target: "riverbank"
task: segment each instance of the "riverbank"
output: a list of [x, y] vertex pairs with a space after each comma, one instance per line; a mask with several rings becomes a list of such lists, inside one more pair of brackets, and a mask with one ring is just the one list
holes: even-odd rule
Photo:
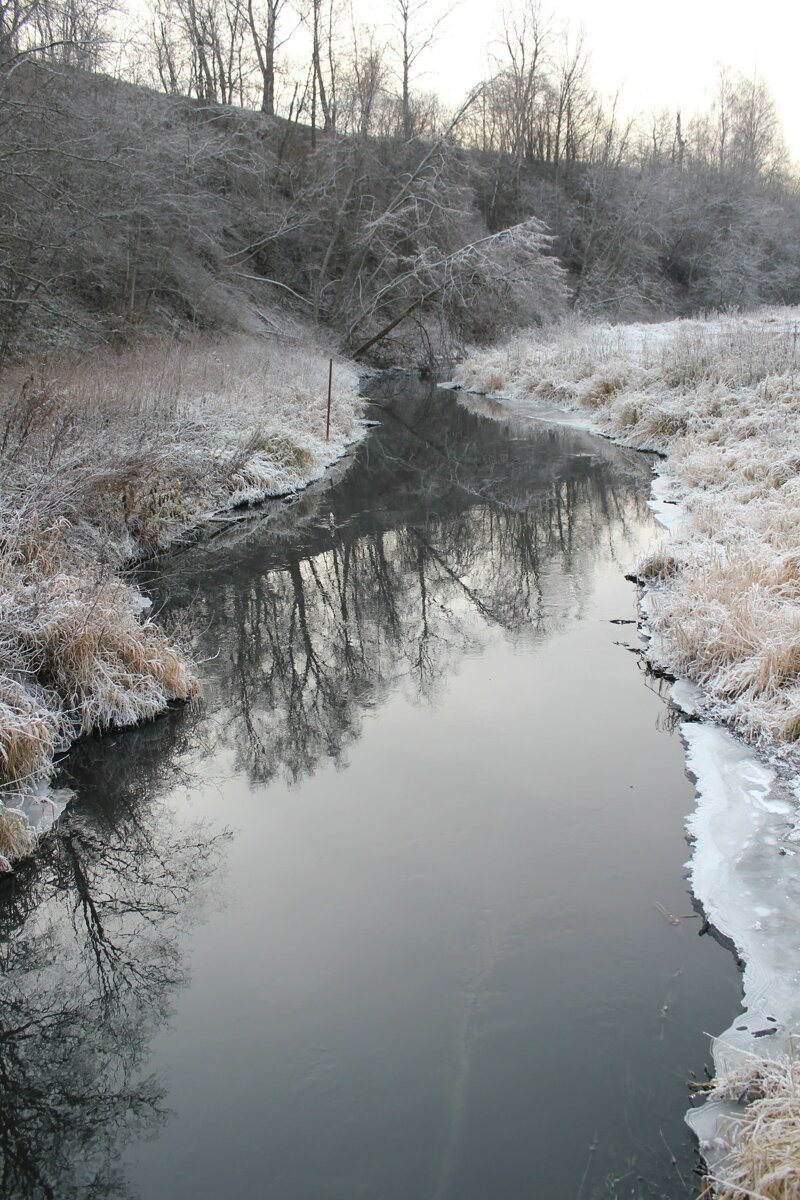
[[0, 871], [31, 849], [38, 831], [28, 803], [52, 772], [55, 757], [80, 735], [135, 724], [198, 692], [198, 682], [185, 630], [161, 628], [148, 612], [149, 603], [123, 575], [132, 565], [170, 546], [219, 512], [299, 490], [321, 476], [362, 433], [357, 368], [336, 358], [330, 440], [325, 441], [329, 354], [281, 340], [197, 337], [183, 342], [150, 341], [123, 353], [99, 353], [88, 361], [62, 360], [6, 370], [0, 388]]
[[595, 327], [575, 324], [536, 340], [519, 338], [499, 349], [474, 356], [460, 368], [459, 380], [466, 388], [532, 398], [587, 412], [597, 430], [627, 445], [668, 456], [673, 485], [665, 500], [685, 506], [680, 528], [647, 556], [638, 569], [649, 586], [648, 625], [655, 636], [648, 653], [653, 666], [701, 685], [698, 707], [701, 716], [725, 722], [745, 739], [773, 752], [782, 752], [800, 737], [800, 554], [797, 539], [800, 516], [800, 372], [798, 337], [800, 310], [774, 310], [760, 317], [674, 322], [650, 326]]
[[[716, 1077], [710, 1102], [690, 1115], [711, 1173], [710, 1185], [722, 1198], [757, 1195], [773, 1200], [798, 1197], [796, 1153], [800, 1124], [794, 1059], [800, 1018], [796, 981], [800, 967], [800, 882], [797, 868], [800, 711], [800, 474], [800, 382], [797, 357], [800, 310], [782, 309], [750, 316], [611, 328], [572, 324], [477, 355], [461, 366], [457, 380], [466, 388], [492, 393], [512, 404], [536, 401], [579, 412], [598, 431], [622, 443], [667, 456], [653, 502], [671, 531], [642, 558], [637, 571], [644, 586], [642, 612], [650, 638], [646, 656], [654, 668], [694, 682], [691, 692], [681, 685], [680, 703], [704, 723], [683, 726], [689, 768], [697, 781], [698, 808], [688, 824], [694, 850], [690, 867], [692, 889], [715, 928], [735, 946], [744, 963], [744, 1014], [713, 1043]], [[753, 748], [730, 736], [724, 724]]]

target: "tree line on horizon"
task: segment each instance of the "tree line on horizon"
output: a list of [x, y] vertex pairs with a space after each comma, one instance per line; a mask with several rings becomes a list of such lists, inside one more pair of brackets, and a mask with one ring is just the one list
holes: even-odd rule
[[445, 13], [431, 0], [386, 0], [386, 37], [358, 25], [347, 0], [147, 0], [134, 11], [104, 0], [0, 0], [0, 215], [0, 362], [37, 338], [45, 344], [126, 340], [142, 329], [172, 326], [269, 328], [277, 302], [331, 329], [350, 351], [402, 316], [389, 353], [434, 352], [497, 338], [515, 328], [548, 320], [571, 306], [590, 316], [627, 319], [795, 301], [800, 297], [800, 188], [788, 158], [777, 108], [764, 81], [720, 68], [707, 110], [690, 118], [664, 111], [646, 120], [623, 116], [619, 98], [603, 102], [592, 82], [589, 46], [535, 0], [524, 0], [500, 17], [489, 76], [454, 112], [419, 84], [425, 57], [446, 49]]

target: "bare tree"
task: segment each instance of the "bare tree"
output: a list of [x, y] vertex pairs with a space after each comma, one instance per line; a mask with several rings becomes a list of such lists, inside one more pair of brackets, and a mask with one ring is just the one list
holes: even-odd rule
[[113, 0], [39, 0], [35, 8], [35, 25], [42, 56], [50, 61], [89, 70], [98, 70], [103, 49], [112, 41], [110, 22], [117, 8]]
[[154, 0], [149, 16], [148, 43], [147, 49], [162, 89], [167, 95], [176, 95], [183, 91], [189, 92], [191, 80], [188, 68], [186, 46], [175, 23], [173, 7], [168, 0]]
[[364, 42], [359, 42], [354, 30], [350, 68], [345, 80], [346, 129], [363, 139], [372, 131], [381, 99], [387, 92], [387, 75], [384, 50], [371, 33]]
[[[181, 37], [189, 48], [189, 90], [203, 100], [225, 104], [244, 101], [243, 46], [246, 24], [246, 17], [239, 0], [174, 0], [174, 8]], [[156, 27], [156, 35], [161, 47], [160, 59], [168, 64], [174, 61], [174, 55], [170, 55], [164, 30], [168, 28], [162, 15]]]
[[534, 158], [535, 140], [534, 133], [537, 103], [545, 82], [545, 57], [552, 32], [537, 0], [528, 0], [519, 15], [506, 12], [503, 19], [502, 39], [505, 61], [501, 71], [503, 100], [508, 128], [507, 138], [509, 151], [518, 161]]
[[261, 111], [270, 116], [275, 115], [276, 63], [276, 52], [284, 42], [278, 40], [278, 28], [281, 15], [286, 6], [286, 0], [262, 0], [261, 5], [251, 0], [246, 0], [247, 21], [261, 80]]
[[726, 67], [719, 67], [716, 84], [709, 109], [695, 118], [690, 126], [691, 151], [696, 159], [725, 173], [776, 179], [785, 173], [787, 166], [787, 154], [780, 121], [774, 100], [765, 82], [756, 74], [745, 76], [734, 73]]
[[337, 90], [338, 62], [336, 33], [341, 16], [339, 0], [305, 0], [301, 13], [311, 37], [311, 56], [310, 73], [312, 145], [316, 145], [316, 133], [318, 126], [318, 110], [322, 113], [324, 131], [329, 132], [336, 128], [337, 108]]
[[436, 13], [432, 0], [393, 0], [395, 42], [393, 49], [398, 66], [397, 70], [400, 84], [400, 117], [402, 134], [407, 140], [415, 133], [412, 96], [412, 84], [420, 59], [435, 43], [442, 29], [443, 24], [452, 12], [452, 6]]
[[574, 161], [578, 158], [582, 141], [584, 119], [594, 97], [588, 79], [588, 54], [583, 31], [579, 31], [574, 43], [570, 42], [568, 33], [564, 34], [563, 49], [556, 68], [556, 96], [555, 125], [552, 138], [552, 159], [556, 167], [556, 179], [559, 166], [563, 158]]
[[38, 0], [0, 0], [0, 60], [4, 61], [13, 57], [18, 51], [27, 30], [34, 22], [38, 5]]
[[734, 124], [732, 149], [736, 165], [739, 169], [753, 175], [775, 175], [785, 168], [787, 157], [779, 118], [774, 100], [765, 82], [754, 72], [750, 77], [740, 77], [733, 99]]

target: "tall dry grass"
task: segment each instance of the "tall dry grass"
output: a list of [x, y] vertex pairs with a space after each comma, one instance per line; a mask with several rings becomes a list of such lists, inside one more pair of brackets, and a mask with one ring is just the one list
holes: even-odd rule
[[730, 1118], [720, 1132], [728, 1149], [710, 1181], [718, 1200], [800, 1200], [800, 1064], [789, 1054], [773, 1060], [752, 1059], [737, 1071], [716, 1084], [710, 1095], [742, 1106], [738, 1114]]
[[215, 512], [300, 488], [319, 475], [359, 433], [358, 377], [350, 363], [337, 363], [330, 442], [324, 441], [328, 362], [326, 354], [286, 344], [240, 339], [148, 343], [122, 354], [100, 354], [87, 361], [65, 359], [7, 371], [0, 380], [0, 870], [31, 847], [31, 835], [15, 804], [29, 783], [49, 774], [55, 758], [78, 734], [131, 725], [161, 713], [170, 702], [189, 698], [199, 686], [187, 649], [146, 616], [140, 594], [118, 574], [128, 565], [166, 547]]
[[648, 623], [655, 636], [649, 653], [659, 667], [702, 684], [705, 714], [726, 721], [748, 739], [781, 751], [800, 737], [800, 310], [774, 310], [751, 317], [723, 317], [650, 326], [596, 327], [573, 321], [551, 333], [541, 332], [471, 358], [459, 371], [464, 386], [531, 396], [586, 411], [603, 432], [629, 445], [669, 455], [669, 468], [682, 487], [687, 516], [669, 546], [648, 556], [639, 571], [649, 578]]

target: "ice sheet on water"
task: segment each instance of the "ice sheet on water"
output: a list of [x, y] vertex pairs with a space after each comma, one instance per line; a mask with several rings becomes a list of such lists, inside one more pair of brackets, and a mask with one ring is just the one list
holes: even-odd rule
[[668, 472], [655, 468], [653, 480], [651, 486], [651, 497], [647, 503], [656, 519], [663, 527], [670, 531], [674, 530], [684, 517], [684, 506], [681, 500], [678, 482]]
[[687, 679], [682, 678], [675, 681], [670, 691], [670, 701], [686, 715], [692, 717], [697, 714], [703, 695], [702, 690], [697, 684]]
[[[791, 782], [720, 726], [685, 722], [680, 729], [687, 748], [687, 766], [696, 780], [698, 805], [686, 824], [694, 845], [689, 867], [692, 890], [715, 929], [732, 943], [743, 962], [743, 1014], [712, 1043], [716, 1077], [731, 1073], [747, 1059], [776, 1057], [790, 1050], [790, 1039], [800, 1026], [800, 849], [793, 838], [799, 814]], [[720, 1120], [731, 1110], [729, 1105], [715, 1102], [686, 1115], [711, 1163], [718, 1145]]]
[[8, 811], [18, 812], [25, 817], [32, 833], [37, 836], [51, 829], [75, 795], [69, 788], [50, 788], [44, 783], [40, 783], [18, 798], [13, 805], [8, 805]]

